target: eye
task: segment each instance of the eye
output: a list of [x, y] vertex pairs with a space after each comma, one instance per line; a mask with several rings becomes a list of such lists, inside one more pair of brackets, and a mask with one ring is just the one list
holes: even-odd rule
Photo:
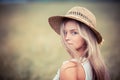
[[64, 31], [64, 35], [68, 34], [66, 33], [68, 32]]
[[71, 35], [75, 35], [79, 33], [75, 31], [71, 33], [73, 34]]

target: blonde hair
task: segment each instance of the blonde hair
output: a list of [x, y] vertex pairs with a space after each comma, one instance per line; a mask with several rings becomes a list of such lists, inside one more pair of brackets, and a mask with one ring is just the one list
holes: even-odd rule
[[71, 20], [74, 21], [79, 24], [77, 25], [79, 26], [78, 29], [80, 35], [85, 41], [86, 45], [87, 45], [85, 50], [82, 56], [77, 55], [79, 54], [78, 51], [70, 47], [69, 46], [64, 39], [64, 24], [68, 21], [72, 19], [66, 19], [66, 21], [65, 19], [63, 23], [62, 23], [60, 31], [61, 33], [63, 44], [68, 52], [71, 56], [72, 58], [76, 58], [78, 61], [78, 63], [83, 62], [87, 59], [88, 59], [92, 67], [93, 71], [93, 80], [109, 80], [109, 77], [107, 69], [103, 60], [101, 56], [101, 55], [100, 51], [99, 46], [95, 37], [95, 34], [89, 29], [91, 28], [86, 27], [88, 26], [84, 24], [76, 21], [75, 20]]

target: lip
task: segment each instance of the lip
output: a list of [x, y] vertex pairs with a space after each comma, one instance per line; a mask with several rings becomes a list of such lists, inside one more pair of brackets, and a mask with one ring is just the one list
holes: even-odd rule
[[68, 42], [67, 44], [71, 45], [73, 44]]

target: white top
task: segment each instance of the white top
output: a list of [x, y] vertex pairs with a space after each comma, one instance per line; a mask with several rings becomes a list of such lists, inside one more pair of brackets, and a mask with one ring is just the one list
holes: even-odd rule
[[[85, 77], [86, 75], [85, 80], [92, 80], [92, 75], [93, 77], [92, 70], [91, 66], [88, 60], [84, 61], [86, 62], [81, 63], [83, 67], [85, 72]], [[59, 68], [56, 75], [53, 79], [54, 80], [59, 80], [60, 78], [60, 70]], [[73, 61], [77, 61], [74, 59], [70, 60]], [[69, 61], [65, 61], [63, 64], [67, 62]]]

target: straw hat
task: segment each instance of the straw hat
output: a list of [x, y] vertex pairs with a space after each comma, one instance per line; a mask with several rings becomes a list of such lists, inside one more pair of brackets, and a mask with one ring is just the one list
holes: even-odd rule
[[96, 25], [96, 19], [94, 15], [87, 9], [83, 7], [82, 7], [77, 6], [72, 8], [65, 14], [67, 15], [59, 16], [53, 16], [48, 19], [49, 21], [50, 26], [54, 29], [56, 33], [60, 34], [60, 26], [62, 22], [65, 18], [73, 19], [81, 22], [85, 24], [92, 30], [96, 37], [98, 43], [99, 45], [102, 41], [102, 37], [99, 32], [95, 29]]

